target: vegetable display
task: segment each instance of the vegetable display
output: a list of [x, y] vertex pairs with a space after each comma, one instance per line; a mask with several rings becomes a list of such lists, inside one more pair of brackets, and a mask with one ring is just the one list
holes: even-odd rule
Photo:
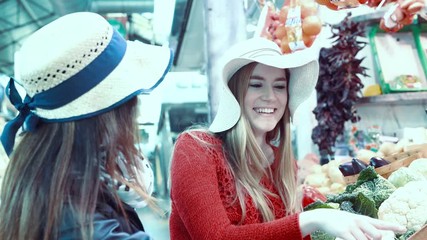
[[338, 161], [330, 161], [330, 162], [321, 166], [319, 164], [313, 165], [308, 174], [305, 178], [303, 182], [306, 185], [316, 188], [320, 193], [325, 194], [335, 194], [340, 193], [344, 191], [346, 186], [344, 178], [337, 166], [341, 163]]
[[351, 158], [353, 159], [349, 162], [345, 162], [339, 165], [339, 169], [343, 175], [344, 176], [348, 176], [357, 174], [361, 172], [361, 171], [369, 166], [371, 166], [374, 168], [376, 168], [384, 166], [388, 164], [390, 164], [390, 162], [385, 159], [382, 158], [377, 156], [375, 156], [370, 159], [369, 164], [365, 163], [365, 162], [357, 158]]
[[416, 231], [422, 228], [427, 222], [427, 180], [422, 181], [412, 181], [394, 191], [389, 198], [384, 201], [379, 208], [378, 213], [379, 220], [380, 219], [400, 224], [406, 227], [407, 229]]
[[321, 193], [314, 187], [308, 185], [304, 185], [303, 188], [303, 206], [307, 206], [319, 200], [324, 202], [325, 201], [327, 200], [326, 196], [325, 196]]
[[423, 175], [418, 172], [407, 167], [402, 167], [392, 173], [391, 174], [388, 178], [389, 181], [397, 188], [405, 186], [408, 183], [413, 181], [417, 181], [426, 180]]
[[421, 158], [414, 160], [408, 167], [408, 168], [420, 173], [422, 175], [427, 179], [427, 158]]
[[333, 42], [333, 46], [329, 48], [322, 48], [320, 52], [319, 61], [320, 67], [319, 78], [316, 86], [317, 96], [317, 105], [313, 111], [318, 124], [312, 131], [312, 140], [318, 147], [321, 154], [321, 164], [325, 163], [334, 156], [334, 148], [337, 137], [343, 134], [345, 122], [349, 120], [354, 123], [360, 120], [355, 107], [356, 102], [363, 96], [361, 90], [364, 86], [359, 76], [367, 76], [365, 67], [361, 66], [363, 60], [356, 57], [359, 52], [364, 48], [367, 43], [357, 39], [361, 37], [365, 37], [365, 24], [350, 20], [351, 13], [349, 13], [345, 19], [339, 24], [331, 26]]
[[390, 164], [390, 162], [380, 157], [375, 156], [370, 159], [370, 163], [369, 165], [373, 166], [375, 168], [384, 166], [388, 164]]
[[[396, 187], [388, 180], [378, 174], [375, 170], [373, 166], [368, 166], [361, 171], [356, 182], [347, 186], [344, 192], [337, 194], [326, 194], [327, 200], [325, 201], [318, 200], [304, 207], [304, 211], [308, 211], [319, 208], [332, 208], [368, 216], [375, 218], [400, 224], [407, 228], [407, 232], [403, 234], [399, 234], [395, 236], [392, 232], [387, 233], [383, 233], [383, 239], [406, 240], [413, 234], [427, 224], [427, 179], [419, 181], [415, 180], [411, 181], [400, 187]], [[334, 237], [320, 231], [316, 231], [311, 236], [312, 240], [322, 240], [335, 239]], [[421, 162], [420, 160], [417, 165]]]

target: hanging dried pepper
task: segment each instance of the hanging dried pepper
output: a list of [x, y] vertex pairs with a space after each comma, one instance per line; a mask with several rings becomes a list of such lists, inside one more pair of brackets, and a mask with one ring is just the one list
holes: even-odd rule
[[363, 60], [356, 57], [359, 52], [365, 47], [367, 43], [358, 39], [366, 36], [365, 31], [365, 24], [352, 21], [350, 12], [345, 19], [338, 24], [331, 26], [332, 35], [331, 39], [334, 39], [332, 47], [321, 49], [319, 59], [320, 69], [318, 82], [316, 87], [317, 95], [317, 105], [313, 111], [319, 124], [312, 130], [312, 140], [318, 147], [321, 154], [321, 164], [327, 163], [329, 158], [334, 156], [334, 148], [337, 137], [343, 134], [344, 130], [345, 122], [349, 120], [354, 123], [360, 120], [355, 107], [356, 102], [361, 98], [363, 85], [360, 76], [367, 76], [365, 67], [361, 66]]

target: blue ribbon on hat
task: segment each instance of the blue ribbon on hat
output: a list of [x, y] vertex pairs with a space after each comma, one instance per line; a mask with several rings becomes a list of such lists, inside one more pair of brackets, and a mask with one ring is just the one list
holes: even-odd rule
[[31, 109], [34, 109], [34, 103], [31, 98], [27, 95], [23, 102], [21, 97], [16, 89], [13, 78], [10, 78], [9, 82], [6, 89], [7, 89], [6, 93], [9, 98], [11, 102], [19, 112], [18, 116], [6, 124], [3, 130], [3, 133], [1, 137], [1, 141], [6, 152], [9, 156], [12, 151], [16, 134], [20, 127], [23, 126], [25, 131], [33, 131], [37, 125], [38, 121], [38, 117], [33, 113], [32, 114]]
[[15, 79], [11, 78], [7, 87], [6, 92], [11, 102], [19, 112], [18, 116], [14, 119], [8, 122], [5, 126], [1, 137], [1, 141], [7, 154], [10, 155], [13, 150], [16, 134], [22, 125], [24, 131], [32, 131], [36, 129], [38, 122], [40, 118], [32, 112], [35, 108], [50, 109], [55, 109], [63, 106], [83, 95], [98, 84], [110, 74], [117, 66], [121, 61], [126, 51], [127, 44], [125, 39], [114, 29], [112, 38], [102, 53], [96, 57], [93, 61], [80, 71], [60, 84], [48, 90], [38, 93], [31, 98], [27, 94], [23, 101], [15, 87], [14, 80]]

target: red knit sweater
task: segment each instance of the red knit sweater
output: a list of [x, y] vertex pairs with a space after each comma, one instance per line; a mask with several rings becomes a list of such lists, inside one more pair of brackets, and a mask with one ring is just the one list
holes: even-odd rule
[[[234, 201], [236, 191], [233, 178], [226, 164], [221, 147], [221, 141], [204, 133], [198, 133], [199, 137], [216, 146], [216, 148], [206, 148], [188, 134], [184, 133], [177, 140], [171, 166], [171, 193], [172, 207], [170, 219], [170, 236], [172, 240], [186, 240], [193, 239], [202, 240], [207, 239], [211, 240], [222, 239], [272, 239], [290, 239], [294, 240], [303, 239], [299, 226], [298, 214], [285, 216], [285, 207], [279, 198], [270, 197], [276, 219], [270, 222], [263, 223], [261, 215], [250, 198], [245, 199], [246, 209], [246, 216], [242, 225], [238, 225], [241, 219], [241, 209], [238, 201]], [[271, 191], [277, 194], [277, 190], [265, 176], [260, 182]], [[307, 236], [304, 240], [311, 239]]]

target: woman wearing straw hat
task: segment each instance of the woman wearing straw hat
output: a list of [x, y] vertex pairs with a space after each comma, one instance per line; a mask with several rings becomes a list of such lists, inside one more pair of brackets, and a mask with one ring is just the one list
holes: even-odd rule
[[315, 54], [308, 49], [282, 56], [280, 48], [273, 42], [263, 38], [253, 38], [231, 47], [226, 53], [223, 74], [224, 83], [217, 113], [208, 130], [200, 129], [192, 129], [181, 134], [176, 142], [171, 165], [171, 190], [172, 210], [170, 218], [170, 229], [171, 239], [299, 239], [309, 239], [310, 233], [319, 229], [346, 240], [357, 239], [379, 239], [378, 229], [402, 231], [401, 227], [375, 219], [336, 210], [315, 210], [303, 212], [297, 186], [296, 163], [292, 160], [291, 147], [290, 121], [299, 105], [311, 94], [316, 84], [319, 69]]
[[[8, 96], [19, 112], [16, 118], [7, 123], [1, 137], [2, 143], [11, 160], [3, 180], [0, 209], [0, 240], [31, 239], [149, 239], [134, 209], [146, 205], [154, 206], [154, 200], [150, 195], [152, 189], [149, 165], [135, 146], [137, 135], [138, 95], [152, 90], [163, 80], [171, 65], [173, 57], [171, 49], [124, 40], [100, 14], [81, 12], [66, 15], [48, 24], [31, 35], [21, 47], [16, 61], [17, 75], [10, 79], [7, 89]], [[18, 82], [27, 92], [23, 100], [15, 87]], [[14, 141], [20, 128], [19, 144], [14, 145]]]

